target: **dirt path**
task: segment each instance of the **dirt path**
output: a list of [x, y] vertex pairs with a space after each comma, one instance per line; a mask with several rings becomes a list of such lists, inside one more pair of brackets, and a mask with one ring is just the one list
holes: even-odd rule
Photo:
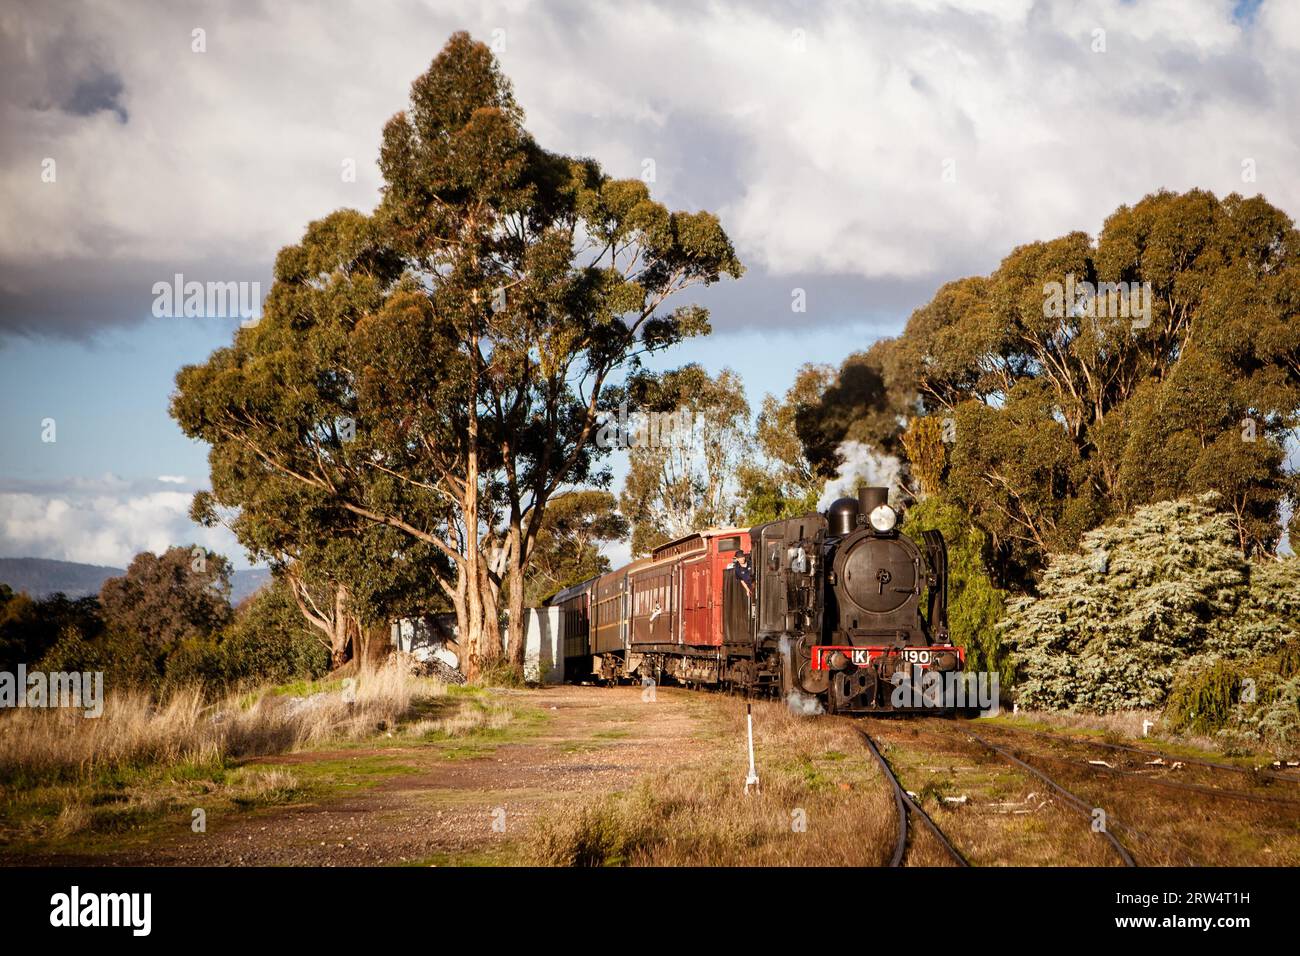
[[729, 698], [660, 688], [653, 703], [643, 701], [640, 687], [599, 688], [566, 686], [501, 693], [542, 713], [533, 731], [514, 741], [508, 729], [502, 741], [461, 747], [454, 741], [308, 751], [259, 759], [250, 763], [285, 769], [300, 781], [326, 771], [331, 782], [320, 795], [301, 802], [250, 811], [208, 815], [206, 833], [191, 833], [190, 812], [177, 820], [172, 834], [93, 857], [50, 856], [25, 859], [32, 864], [83, 863], [113, 865], [378, 865], [512, 862], [533, 818], [577, 796], [624, 790], [645, 773], [707, 761], [715, 727]]

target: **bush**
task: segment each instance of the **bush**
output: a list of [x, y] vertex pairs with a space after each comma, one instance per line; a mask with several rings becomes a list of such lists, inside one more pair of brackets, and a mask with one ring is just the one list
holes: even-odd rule
[[1198, 733], [1224, 732], [1277, 744], [1296, 728], [1294, 678], [1300, 667], [1300, 558], [1249, 562], [1242, 557], [1229, 516], [1217, 511], [1214, 494], [1196, 499], [1164, 502], [1138, 509], [1131, 517], [1085, 534], [1079, 553], [1053, 556], [1043, 579], [1039, 595], [1011, 603], [1004, 632], [1018, 654], [1018, 701], [1027, 706], [1099, 712], [1162, 707], [1173, 728]]
[[1211, 732], [1225, 725], [1230, 718], [1240, 699], [1243, 685], [1239, 670], [1225, 661], [1219, 659], [1205, 668], [1187, 667], [1176, 679], [1165, 710], [1166, 720], [1173, 729], [1202, 733]]
[[0, 670], [13, 671], [20, 662], [30, 667], [48, 653], [70, 629], [91, 639], [104, 631], [98, 601], [92, 597], [71, 599], [60, 593], [35, 601], [25, 593], [14, 593], [8, 586], [0, 585]]
[[324, 675], [329, 670], [329, 652], [305, 623], [296, 605], [282, 584], [274, 582], [250, 597], [237, 611], [233, 622], [213, 637], [196, 636], [181, 642], [167, 659], [166, 670], [167, 684], [174, 685], [194, 683], [214, 688], [242, 683], [283, 683], [301, 678], [312, 679]]
[[967, 669], [997, 672], [1005, 685], [1009, 685], [1013, 677], [1013, 666], [998, 625], [1005, 612], [1006, 592], [995, 587], [988, 572], [987, 558], [988, 546], [987, 536], [975, 526], [963, 510], [938, 496], [932, 496], [908, 509], [903, 531], [919, 541], [921, 530], [938, 529], [943, 535], [947, 545], [949, 564], [949, 621], [952, 641], [967, 651]]
[[36, 665], [36, 669], [47, 672], [103, 672], [108, 685], [119, 688], [132, 687], [156, 689], [161, 682], [165, 659], [150, 651], [137, 636], [113, 628], [101, 629], [89, 634], [79, 627], [70, 626], [64, 628], [58, 639]]
[[1073, 707], [1100, 713], [1163, 706], [1178, 669], [1200, 652], [1247, 653], [1268, 636], [1263, 632], [1238, 631], [1229, 626], [1248, 589], [1250, 567], [1236, 547], [1236, 537], [1228, 517], [1214, 510], [1211, 500], [1164, 502], [1137, 510], [1132, 516], [1084, 535], [1079, 552], [1052, 556], [1041, 583], [1040, 596], [1022, 598], [1009, 605], [1004, 637], [1015, 648], [1018, 666], [1018, 702], [1031, 707], [1054, 709]]

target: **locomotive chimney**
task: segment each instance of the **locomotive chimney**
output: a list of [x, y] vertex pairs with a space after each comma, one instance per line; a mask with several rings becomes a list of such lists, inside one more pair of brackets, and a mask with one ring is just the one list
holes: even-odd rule
[[858, 512], [864, 522], [875, 508], [888, 502], [888, 488], [864, 486], [859, 489], [858, 495], [859, 503]]

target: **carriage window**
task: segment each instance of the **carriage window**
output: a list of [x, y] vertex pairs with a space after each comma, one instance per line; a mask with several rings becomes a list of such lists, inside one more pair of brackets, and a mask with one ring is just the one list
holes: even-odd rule
[[740, 537], [727, 537], [719, 540], [717, 549], [719, 553], [732, 552], [740, 550]]

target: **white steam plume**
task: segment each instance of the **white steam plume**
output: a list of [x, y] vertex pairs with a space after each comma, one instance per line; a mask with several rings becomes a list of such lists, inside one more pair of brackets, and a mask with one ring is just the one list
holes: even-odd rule
[[895, 456], [882, 454], [870, 445], [855, 441], [844, 441], [836, 449], [842, 461], [836, 477], [829, 480], [818, 503], [818, 511], [824, 511], [837, 499], [843, 497], [856, 497], [858, 486], [864, 485], [889, 488], [891, 498], [895, 497], [900, 483], [901, 461]]

